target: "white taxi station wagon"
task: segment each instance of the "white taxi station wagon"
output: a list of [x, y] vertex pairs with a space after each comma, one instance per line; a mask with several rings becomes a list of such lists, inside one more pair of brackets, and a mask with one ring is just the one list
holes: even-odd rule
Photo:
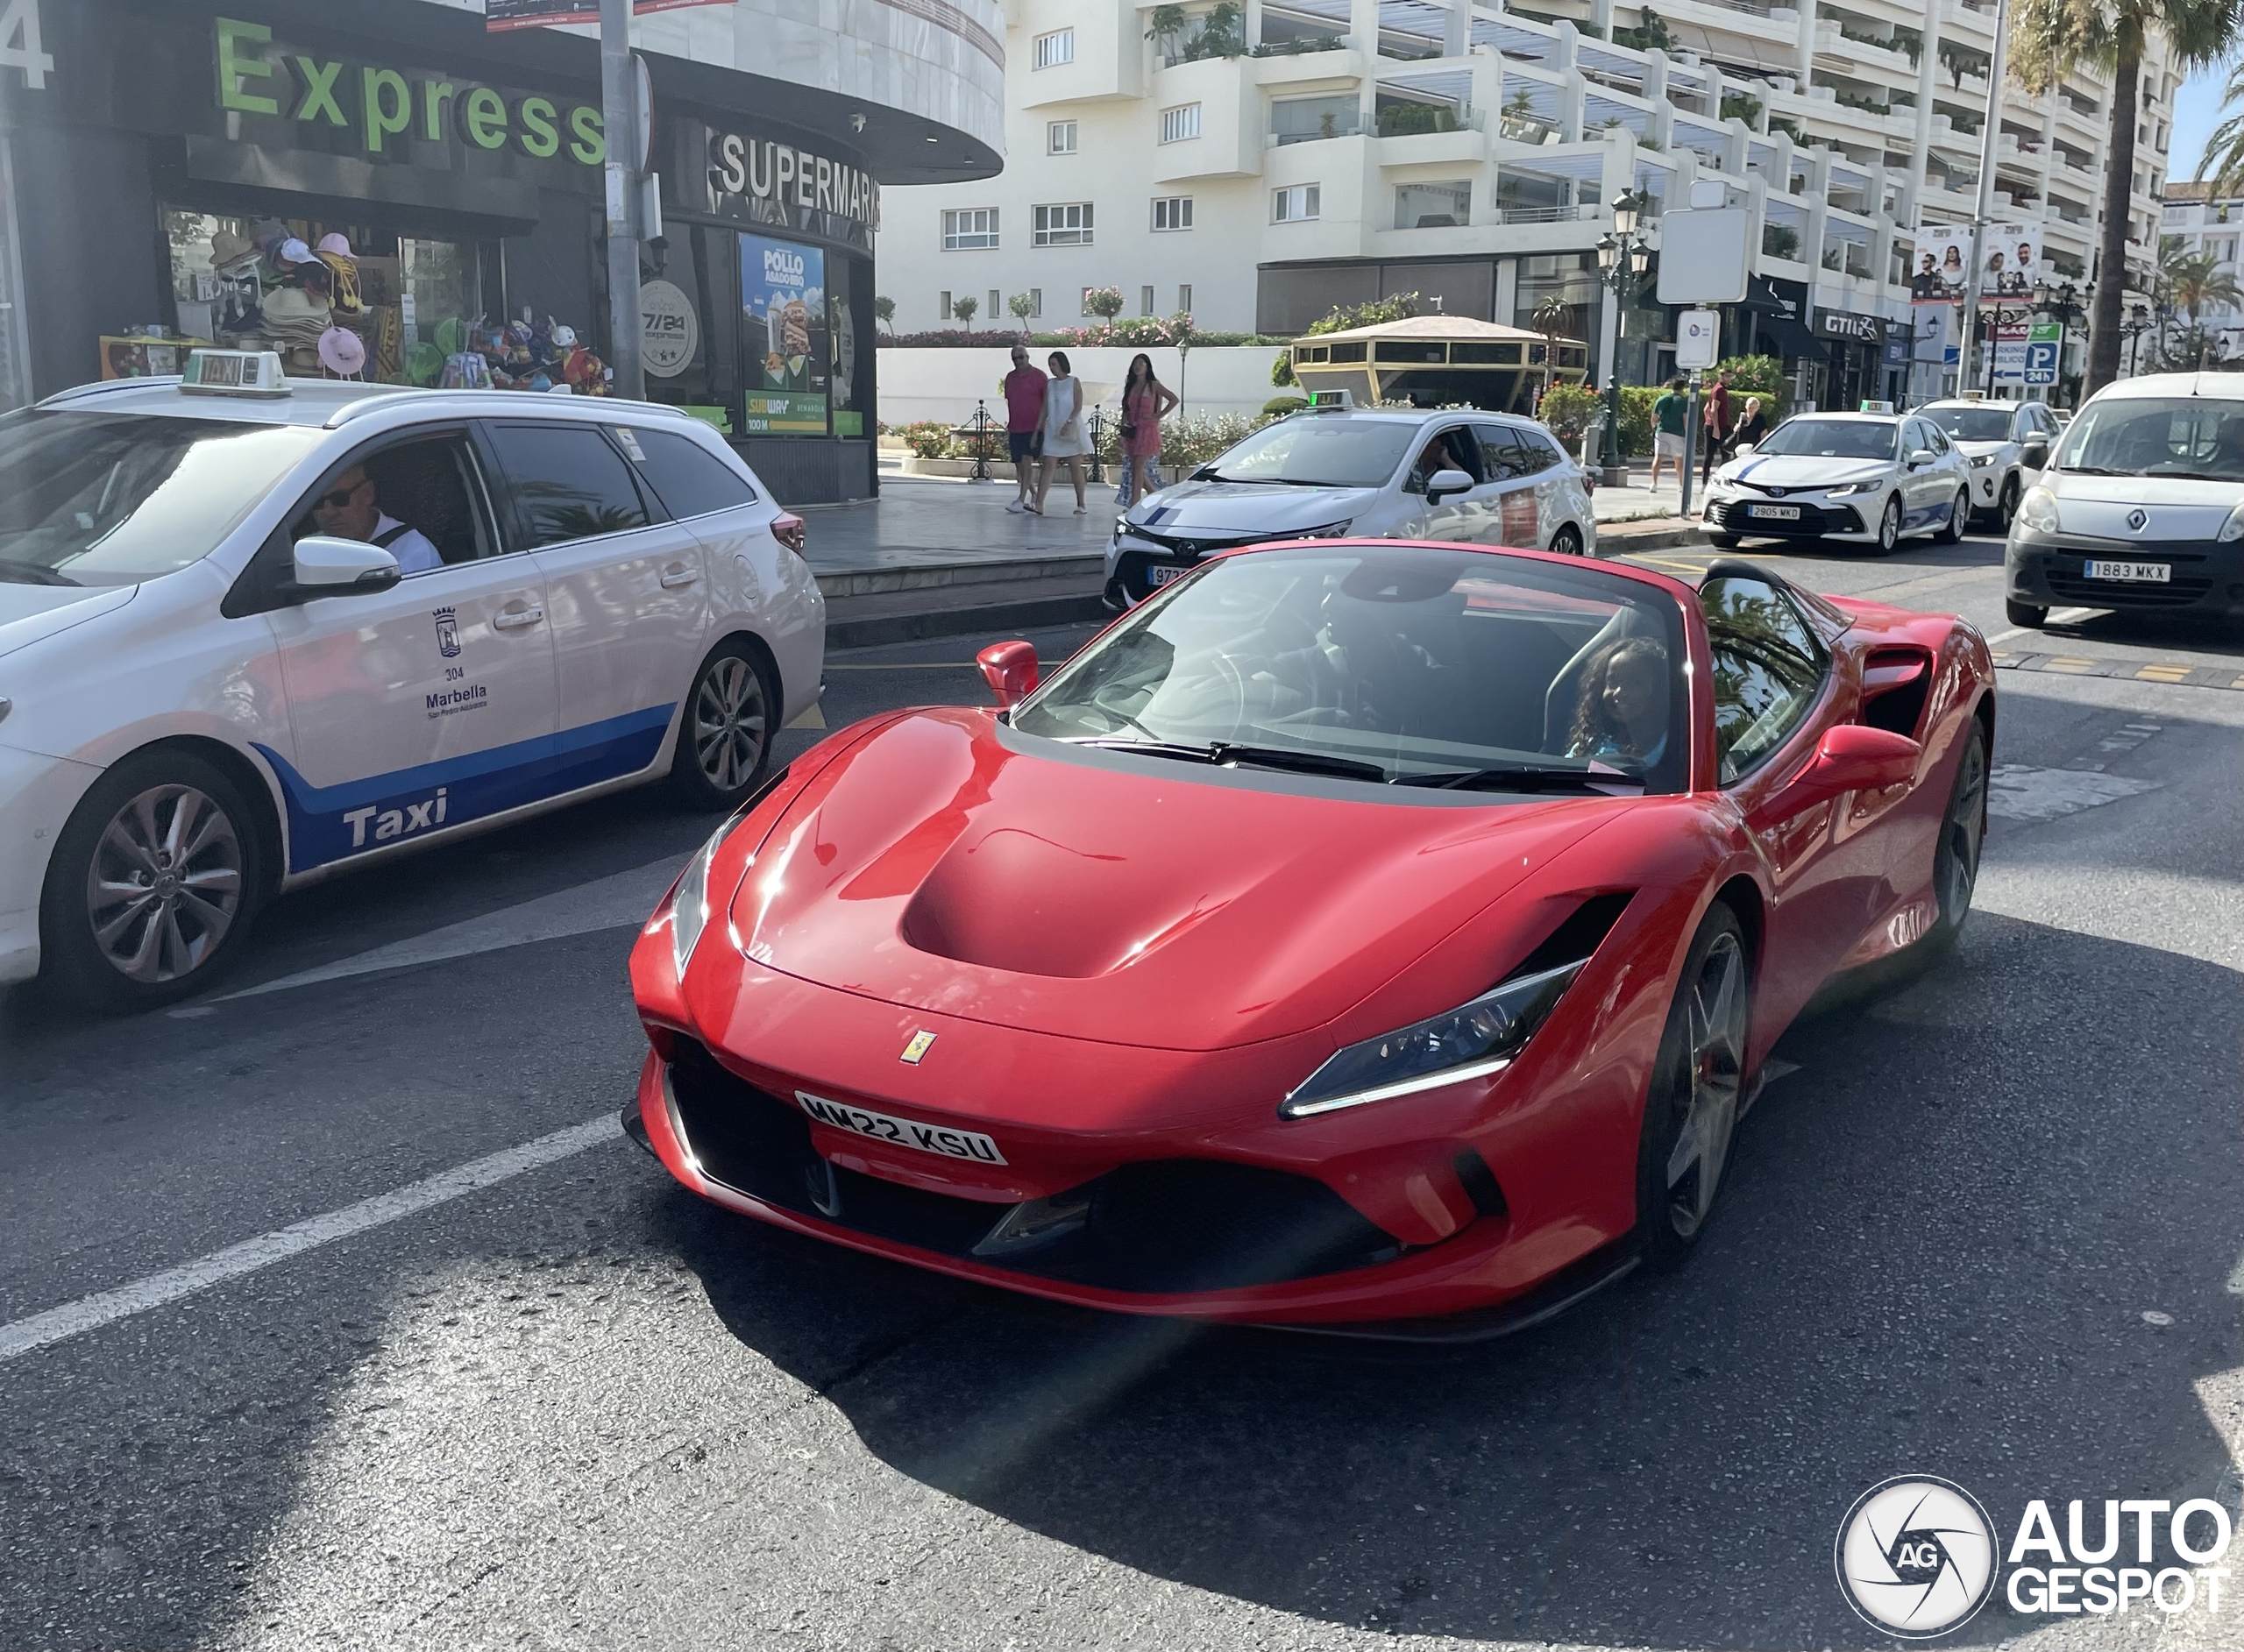
[[273, 355], [199, 351], [181, 379], [138, 379], [81, 387], [0, 419], [0, 983], [45, 974], [75, 999], [121, 1009], [166, 1002], [202, 988], [236, 949], [262, 900], [347, 868], [613, 790], [667, 778], [689, 799], [715, 810], [738, 803], [761, 780], [777, 729], [816, 703], [823, 670], [824, 604], [803, 554], [803, 531], [712, 429], [674, 410], [637, 402], [285, 379]]

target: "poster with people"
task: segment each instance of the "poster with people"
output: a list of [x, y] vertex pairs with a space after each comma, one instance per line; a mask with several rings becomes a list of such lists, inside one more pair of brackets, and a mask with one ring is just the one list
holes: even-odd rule
[[831, 351], [822, 250], [746, 233], [740, 235], [746, 393], [745, 429], [749, 433], [827, 435]]
[[[1925, 223], [1914, 231], [1915, 251], [1911, 281], [1914, 304], [1960, 303], [1966, 294], [1974, 232], [1971, 224]], [[1988, 224], [1978, 288], [1982, 299], [2029, 298], [2038, 274], [2043, 244], [2043, 225], [2037, 222]]]

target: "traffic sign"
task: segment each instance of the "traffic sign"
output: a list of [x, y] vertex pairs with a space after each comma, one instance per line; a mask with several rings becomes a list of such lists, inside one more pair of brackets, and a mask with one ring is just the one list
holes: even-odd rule
[[2057, 380], [2063, 329], [2060, 323], [2035, 323], [2027, 344], [2022, 381], [2028, 386], [2054, 386]]
[[1680, 370], [1703, 370], [1714, 367], [1719, 356], [1720, 313], [1709, 309], [1687, 309], [1679, 316], [1675, 365]]

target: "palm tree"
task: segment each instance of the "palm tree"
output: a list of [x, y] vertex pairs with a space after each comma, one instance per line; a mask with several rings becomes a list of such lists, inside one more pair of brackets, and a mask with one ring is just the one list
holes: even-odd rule
[[2093, 65], [2112, 75], [2111, 138], [2106, 156], [2099, 240], [2090, 310], [2091, 338], [2084, 392], [2091, 394], [2119, 376], [2123, 336], [2121, 330], [2142, 63], [2146, 42], [2154, 32], [2165, 37], [2175, 67], [2184, 74], [2221, 62], [2244, 32], [2244, 0], [2018, 0], [2010, 73], [2029, 91], [2042, 93], [2082, 63]]
[[2209, 337], [2202, 322], [2202, 313], [2234, 308], [2240, 294], [2234, 273], [2221, 270], [2219, 259], [2209, 251], [2180, 255], [2165, 271], [2172, 303], [2190, 316], [2196, 368], [2202, 371]]
[[2224, 118], [2212, 133], [2197, 174], [2197, 181], [2211, 182], [2212, 197], [2218, 199], [2244, 191], [2244, 58], [2232, 67], [2223, 94]]
[[1559, 353], [1558, 330], [1566, 319], [1567, 307], [1560, 294], [1555, 292], [1546, 295], [1536, 306], [1532, 313], [1533, 325], [1545, 336], [1545, 351], [1543, 393], [1548, 394]]

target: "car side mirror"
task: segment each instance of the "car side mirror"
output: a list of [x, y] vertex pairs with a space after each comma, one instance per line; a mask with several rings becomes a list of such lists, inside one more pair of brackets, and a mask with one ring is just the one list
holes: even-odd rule
[[1039, 681], [1038, 660], [1033, 645], [1025, 641], [1016, 640], [990, 645], [977, 655], [977, 664], [1001, 707], [1009, 708], [1035, 691]]
[[1732, 458], [1742, 458], [1751, 455], [1756, 450], [1756, 444], [1749, 443], [1742, 443], [1735, 445], [1732, 451]]
[[1469, 473], [1455, 469], [1444, 469], [1434, 473], [1426, 483], [1426, 495], [1430, 503], [1439, 503], [1444, 498], [1469, 491], [1476, 485]]
[[1909, 454], [1908, 467], [1912, 469], [1921, 468], [1935, 463], [1937, 456], [1930, 449], [1919, 449]]
[[2021, 450], [2021, 459], [2025, 466], [2036, 470], [2047, 468], [2049, 456], [2049, 446], [2046, 438], [2036, 437], [2023, 443]]
[[312, 535], [294, 542], [290, 575], [294, 585], [305, 595], [333, 595], [347, 591], [366, 592], [387, 589], [402, 577], [397, 560], [389, 550], [367, 542], [330, 535]]
[[1790, 787], [1802, 805], [1851, 791], [1877, 791], [1907, 782], [1914, 776], [1922, 751], [1919, 742], [1905, 735], [1858, 723], [1836, 726], [1826, 733], [1815, 754]]

